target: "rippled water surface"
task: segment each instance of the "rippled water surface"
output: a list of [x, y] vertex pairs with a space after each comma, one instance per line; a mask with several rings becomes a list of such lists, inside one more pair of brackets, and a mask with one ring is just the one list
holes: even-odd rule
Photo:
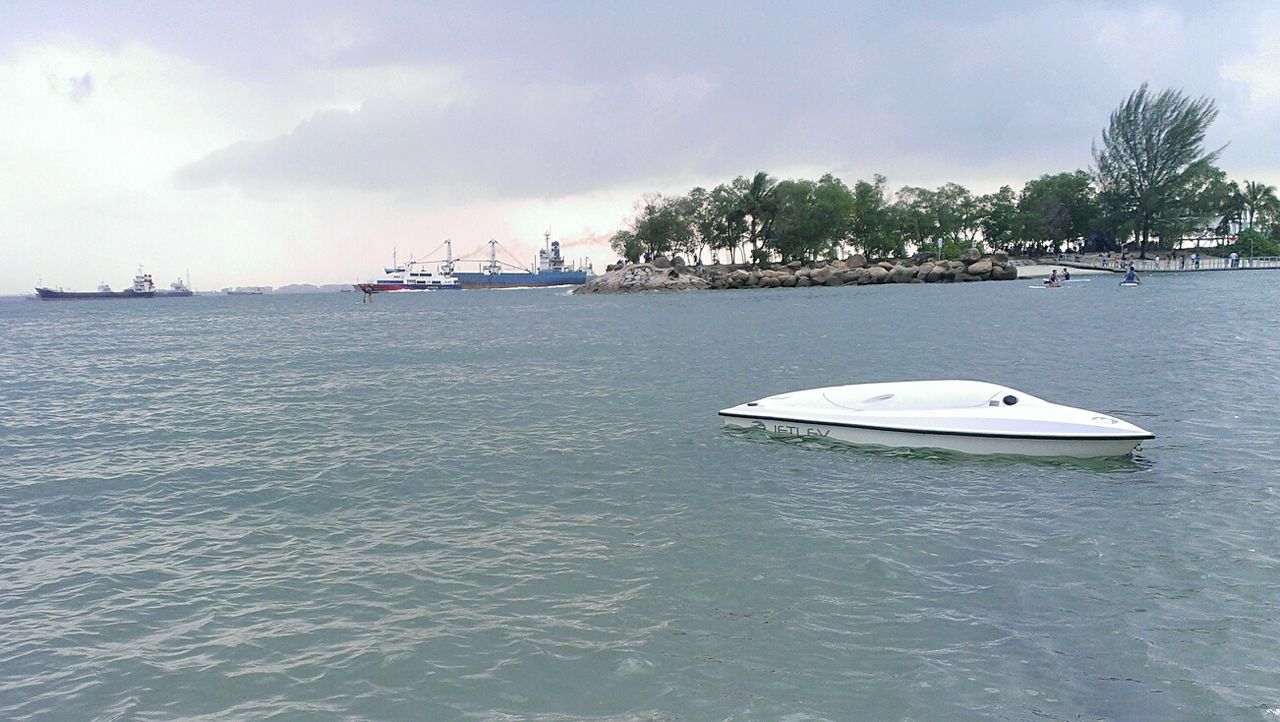
[[[1110, 278], [1047, 291], [1026, 282], [582, 297], [551, 289], [381, 296], [367, 306], [354, 294], [173, 299], [120, 302], [0, 302], [0, 717], [12, 719], [461, 719], [1097, 719], [1273, 718], [1280, 714], [1280, 296], [1274, 271], [1151, 278], [1141, 289], [1119, 289]], [[997, 381], [1048, 399], [1118, 415], [1158, 434], [1131, 461], [1043, 462], [858, 451], [722, 431], [716, 410], [771, 393], [841, 383], [950, 377]]]

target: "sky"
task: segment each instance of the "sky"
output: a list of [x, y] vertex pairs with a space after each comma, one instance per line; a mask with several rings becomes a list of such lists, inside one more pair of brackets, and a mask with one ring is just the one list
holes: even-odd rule
[[0, 0], [0, 294], [30, 293], [37, 284], [89, 290], [102, 280], [122, 289], [140, 264], [162, 284], [188, 272], [196, 288], [346, 282], [374, 277], [393, 255], [425, 257], [450, 238], [456, 255], [478, 258], [494, 237], [519, 260], [530, 264], [548, 230], [573, 261], [588, 258], [601, 270], [612, 259], [607, 238], [626, 225], [643, 193], [679, 194], [764, 170], [777, 178], [815, 177], [830, 171], [849, 183], [883, 173], [893, 187], [958, 182], [979, 193], [1057, 172], [1086, 168], [1111, 110], [1143, 82], [1213, 99], [1221, 112], [1207, 137], [1229, 178], [1280, 185], [1280, 47], [1271, 36], [1280, 19], [1276, 2], [817, 2], [329, 2], [77, 2]]

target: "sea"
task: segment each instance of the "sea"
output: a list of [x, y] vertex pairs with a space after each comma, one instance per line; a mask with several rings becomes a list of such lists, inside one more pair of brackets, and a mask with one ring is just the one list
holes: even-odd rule
[[[379, 295], [367, 304], [355, 293], [80, 302], [0, 301], [0, 718], [11, 720], [911, 720], [1278, 719], [1280, 706], [1280, 272], [1255, 271], [1146, 276], [1140, 288], [1120, 288], [1111, 276], [1044, 290], [1037, 281], [760, 290], [574, 297], [564, 288]], [[965, 457], [925, 451], [873, 451], [723, 429], [717, 410], [767, 395], [822, 385], [945, 378], [990, 380], [1050, 400], [1119, 416], [1157, 434], [1129, 459], [1087, 461]]]

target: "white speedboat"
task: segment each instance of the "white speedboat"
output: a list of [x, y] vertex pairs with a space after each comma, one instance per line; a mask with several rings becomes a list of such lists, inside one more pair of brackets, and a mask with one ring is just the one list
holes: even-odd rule
[[931, 448], [978, 455], [1004, 454], [1025, 456], [1090, 458], [1128, 455], [1141, 441], [1154, 438], [1153, 434], [1127, 422], [1101, 413], [1055, 404], [1001, 385], [968, 380], [940, 380], [834, 386], [779, 394], [719, 411], [727, 426], [758, 428], [775, 435], [815, 437], [852, 444], [896, 448]]

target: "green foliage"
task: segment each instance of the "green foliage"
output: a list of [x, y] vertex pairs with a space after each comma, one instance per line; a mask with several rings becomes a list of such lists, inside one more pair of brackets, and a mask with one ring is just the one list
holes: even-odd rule
[[1247, 229], [1254, 229], [1256, 223], [1265, 227], [1271, 227], [1276, 225], [1277, 216], [1280, 216], [1280, 200], [1277, 196], [1276, 187], [1253, 181], [1245, 181], [1243, 189], [1239, 193], [1240, 205], [1244, 213]]
[[1095, 177], [1104, 200], [1118, 219], [1131, 223], [1140, 240], [1143, 256], [1151, 235], [1160, 228], [1170, 230], [1188, 225], [1186, 200], [1204, 191], [1212, 179], [1211, 169], [1222, 149], [1206, 153], [1203, 144], [1207, 128], [1218, 115], [1214, 102], [1204, 97], [1194, 100], [1184, 97], [1180, 91], [1169, 89], [1153, 96], [1145, 83], [1112, 112], [1108, 128], [1103, 131], [1101, 147], [1094, 145]]
[[887, 199], [887, 178], [877, 174], [872, 182], [862, 181], [856, 182], [852, 192], [853, 203], [847, 242], [855, 248], [872, 257], [904, 256], [905, 252], [901, 235], [896, 233], [894, 211]]
[[1056, 253], [1061, 251], [1064, 244], [1073, 243], [1087, 236], [1094, 230], [1101, 213], [1096, 201], [1089, 175], [1082, 170], [1071, 173], [1046, 174], [1025, 184], [1017, 205], [1021, 239], [1034, 246], [1049, 249]]
[[854, 207], [854, 197], [845, 184], [827, 173], [817, 182], [805, 180], [789, 180], [778, 183], [773, 190], [774, 202], [774, 217], [770, 235], [766, 242], [767, 247], [778, 254], [782, 261], [817, 258], [834, 254], [848, 235]]
[[1182, 237], [1225, 236], [1243, 227], [1261, 232], [1252, 237], [1256, 256], [1267, 240], [1280, 238], [1280, 203], [1274, 186], [1246, 180], [1241, 188], [1213, 165], [1221, 150], [1205, 152], [1202, 142], [1218, 111], [1209, 98], [1189, 99], [1173, 89], [1151, 94], [1143, 84], [1112, 113], [1100, 143], [1093, 146], [1094, 169], [1043, 175], [1027, 182], [1019, 193], [1009, 186], [978, 197], [959, 184], [947, 183], [934, 189], [906, 186], [891, 194], [886, 177], [878, 174], [849, 186], [829, 173], [817, 179], [776, 180], [763, 171], [676, 197], [649, 195], [638, 203], [629, 230], [616, 233], [610, 244], [618, 254], [633, 260], [645, 252], [687, 254], [691, 263], [708, 251], [758, 263], [828, 257], [852, 248], [872, 257], [903, 257], [909, 252], [936, 252], [939, 240], [948, 259], [973, 246], [1017, 252], [1059, 251], [1087, 240], [1094, 247], [1118, 248], [1117, 240], [1136, 236], [1144, 251], [1153, 238], [1167, 251]]
[[670, 198], [655, 194], [646, 197], [639, 206], [633, 232], [642, 248], [656, 254], [670, 254], [687, 246], [693, 233], [687, 214], [687, 205], [683, 198]]
[[1009, 251], [1020, 237], [1020, 218], [1018, 206], [1018, 197], [1009, 185], [1001, 187], [996, 193], [985, 195], [979, 198], [981, 213], [980, 225], [983, 239], [990, 248]]
[[732, 263], [735, 259], [736, 251], [742, 244], [747, 232], [746, 216], [735, 192], [729, 184], [721, 184], [711, 191], [708, 201], [708, 213], [715, 216], [713, 235], [708, 238], [708, 245], [715, 250], [728, 252]]
[[937, 253], [940, 259], [953, 260], [959, 259], [961, 253], [974, 245], [965, 240], [953, 239], [945, 240], [940, 250], [936, 248], [930, 250]]
[[643, 246], [634, 233], [628, 230], [620, 230], [611, 237], [610, 246], [615, 254], [629, 262], [634, 263], [638, 261], [643, 251]]
[[953, 183], [949, 183], [934, 190], [916, 187], [905, 187], [898, 192], [893, 209], [893, 225], [899, 238], [914, 245], [919, 249], [934, 249], [938, 239], [948, 242], [963, 244], [964, 249], [977, 244], [982, 228], [982, 203], [965, 188]]
[[1237, 235], [1237, 239], [1234, 243], [1222, 247], [1219, 253], [1226, 255], [1233, 251], [1242, 257], [1273, 257], [1280, 256], [1280, 241], [1273, 236], [1269, 236], [1256, 229], [1245, 228]]
[[777, 207], [777, 201], [774, 191], [777, 183], [763, 171], [758, 171], [750, 181], [740, 176], [731, 183], [730, 187], [737, 203], [736, 212], [740, 214], [746, 224], [747, 234], [747, 241], [753, 253], [770, 234]]

